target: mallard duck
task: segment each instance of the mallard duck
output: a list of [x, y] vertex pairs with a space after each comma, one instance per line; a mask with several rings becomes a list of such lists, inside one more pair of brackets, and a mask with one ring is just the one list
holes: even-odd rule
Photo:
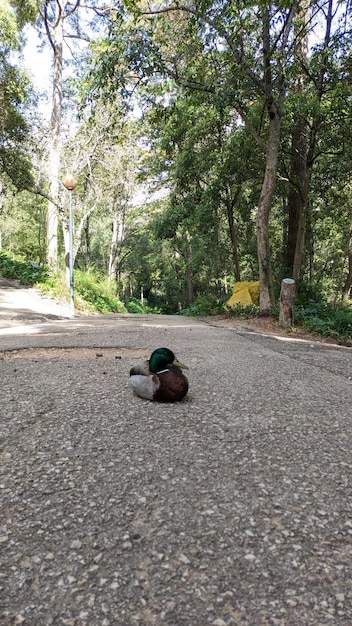
[[141, 397], [149, 400], [163, 402], [175, 402], [183, 399], [187, 393], [188, 389], [188, 381], [181, 370], [188, 367], [177, 360], [174, 353], [169, 348], [158, 348], [151, 354], [150, 359], [142, 363], [131, 368], [130, 373], [130, 382], [133, 389], [136, 394]]

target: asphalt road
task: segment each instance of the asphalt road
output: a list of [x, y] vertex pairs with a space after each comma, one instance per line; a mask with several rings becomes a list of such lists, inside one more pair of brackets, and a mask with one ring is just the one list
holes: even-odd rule
[[[292, 340], [221, 328], [193, 319], [174, 316], [123, 315], [78, 317], [53, 313], [52, 302], [38, 312], [27, 290], [11, 304], [10, 285], [0, 287], [0, 455], [0, 625], [130, 626], [134, 625], [213, 626], [247, 625], [256, 626], [352, 625], [352, 410], [352, 349]], [[189, 393], [183, 402], [168, 406], [135, 398], [128, 384], [129, 367], [161, 344], [171, 348], [188, 365]]]

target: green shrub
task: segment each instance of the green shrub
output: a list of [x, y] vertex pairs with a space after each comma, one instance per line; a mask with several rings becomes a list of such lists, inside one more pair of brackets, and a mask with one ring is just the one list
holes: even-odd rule
[[230, 307], [225, 307], [226, 314], [230, 317], [242, 317], [246, 319], [253, 317], [258, 317], [260, 314], [259, 307], [253, 304], [245, 305], [239, 303], [234, 306]]
[[319, 286], [304, 282], [301, 282], [299, 285], [298, 293], [295, 301], [296, 305], [305, 306], [309, 305], [309, 303], [321, 303], [326, 302], [326, 300], [321, 289]]
[[91, 272], [84, 272], [76, 270], [74, 274], [75, 294], [75, 300], [77, 300], [77, 305], [92, 311], [96, 311], [100, 313], [122, 313], [126, 312], [126, 308], [123, 303], [119, 300], [114, 293], [114, 284], [106, 279], [101, 280]]
[[[314, 301], [305, 295], [301, 298], [297, 298], [294, 311], [295, 325], [299, 326], [308, 331], [316, 333], [320, 335], [333, 338], [339, 343], [345, 345], [352, 345], [352, 307], [339, 307], [337, 308], [325, 301]], [[230, 317], [243, 317], [246, 319], [262, 316], [259, 308], [253, 305], [245, 306], [239, 304], [230, 308], [226, 307], [226, 314]], [[279, 319], [279, 305], [269, 310], [270, 318]]]
[[30, 262], [26, 262], [13, 259], [6, 253], [0, 250], [0, 274], [8, 278], [15, 279], [22, 283], [22, 284], [30, 286], [45, 282], [48, 278], [49, 274], [49, 268], [44, 265], [40, 265]]
[[300, 322], [303, 328], [307, 330], [316, 332], [324, 336], [334, 337], [340, 343], [348, 345], [352, 339], [352, 309], [349, 307], [342, 307], [334, 308], [331, 304], [324, 302], [317, 302], [309, 301], [305, 307], [296, 307], [296, 320]]
[[152, 313], [157, 314], [161, 314], [160, 308], [156, 306], [150, 306], [146, 300], [142, 303], [140, 300], [133, 298], [126, 302], [125, 301], [125, 305], [128, 313], [141, 314], [147, 314]]
[[192, 316], [205, 316], [217, 314], [224, 313], [224, 305], [223, 301], [218, 298], [213, 297], [209, 296], [199, 296], [190, 306], [179, 311], [179, 315]]

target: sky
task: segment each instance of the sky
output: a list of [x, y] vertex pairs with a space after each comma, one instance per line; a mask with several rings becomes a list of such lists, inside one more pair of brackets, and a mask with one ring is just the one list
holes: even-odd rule
[[51, 102], [50, 104], [52, 89], [51, 76], [52, 52], [49, 46], [46, 46], [44, 50], [39, 51], [39, 40], [38, 35], [34, 27], [28, 26], [25, 30], [25, 34], [27, 41], [23, 51], [23, 58], [20, 65], [29, 72], [32, 78], [36, 90], [44, 96], [40, 100], [39, 107], [40, 113], [46, 118], [50, 118], [50, 114]]

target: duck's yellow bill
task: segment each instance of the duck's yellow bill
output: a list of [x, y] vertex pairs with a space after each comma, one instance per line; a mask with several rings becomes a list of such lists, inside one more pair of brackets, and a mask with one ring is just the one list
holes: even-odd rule
[[181, 362], [176, 359], [173, 361], [173, 365], [177, 366], [183, 369], [189, 369], [188, 366]]

